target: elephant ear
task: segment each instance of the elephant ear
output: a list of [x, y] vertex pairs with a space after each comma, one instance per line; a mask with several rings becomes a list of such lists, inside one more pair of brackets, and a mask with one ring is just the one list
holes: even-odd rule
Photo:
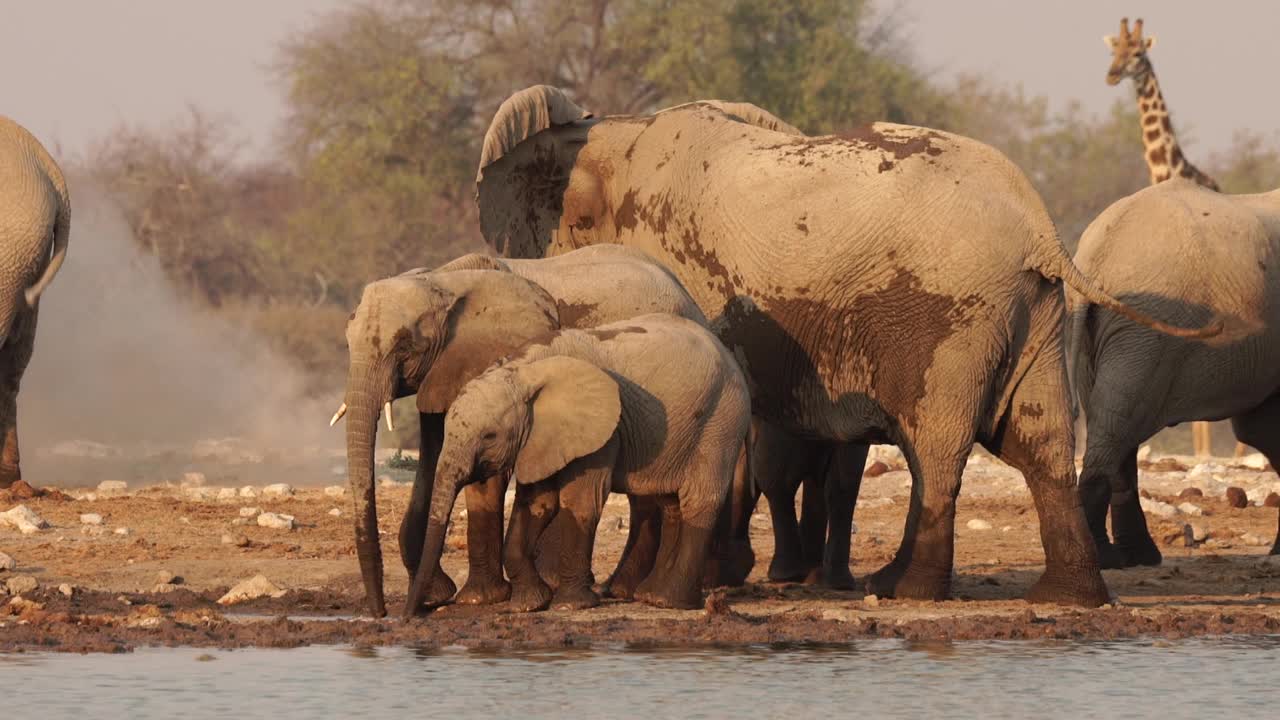
[[439, 335], [440, 340], [417, 392], [417, 406], [421, 413], [444, 413], [464, 385], [499, 360], [531, 342], [546, 338], [560, 328], [556, 303], [541, 287], [509, 271], [475, 270], [457, 270], [452, 272], [430, 274], [432, 281], [458, 297], [458, 302], [452, 306]]
[[496, 113], [484, 137], [482, 153], [476, 178], [477, 186], [481, 183], [485, 168], [497, 161], [526, 139], [553, 126], [568, 124], [579, 120], [591, 118], [593, 114], [576, 105], [561, 89], [546, 85], [536, 85], [517, 92], [504, 101]]
[[483, 253], [469, 253], [434, 269], [434, 272], [451, 272], [457, 270], [490, 270], [506, 272], [510, 269], [497, 258]]
[[610, 375], [591, 363], [567, 356], [553, 356], [517, 367], [517, 379], [530, 391], [532, 420], [528, 436], [517, 456], [514, 470], [518, 483], [536, 483], [549, 477], [573, 461], [598, 450], [606, 444], [617, 428], [621, 410], [619, 385]]

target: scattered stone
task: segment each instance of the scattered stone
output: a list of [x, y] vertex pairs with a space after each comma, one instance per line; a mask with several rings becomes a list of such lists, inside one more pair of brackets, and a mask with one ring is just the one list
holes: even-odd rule
[[262, 494], [265, 497], [289, 497], [295, 494], [294, 488], [290, 485], [286, 483], [275, 483], [263, 487]]
[[1271, 540], [1252, 533], [1245, 533], [1240, 536], [1240, 541], [1243, 545], [1251, 547], [1267, 546], [1271, 545]]
[[58, 592], [63, 595], [69, 598], [74, 595], [74, 587], [68, 583], [63, 583], [58, 586]]
[[1262, 507], [1265, 501], [1266, 496], [1273, 490], [1271, 485], [1261, 485], [1250, 488], [1246, 492], [1246, 496], [1249, 503], [1258, 507]]
[[293, 530], [296, 526], [295, 520], [294, 516], [283, 514], [272, 513], [268, 512], [257, 515], [257, 525], [261, 527], [284, 530]]
[[239, 516], [245, 518], [249, 518], [257, 516], [261, 512], [260, 508], [254, 507], [241, 507], [239, 510]]
[[202, 502], [214, 499], [218, 496], [219, 489], [208, 487], [199, 486], [195, 487], [185, 487], [183, 491], [187, 497], [196, 502]]
[[273, 584], [263, 575], [259, 574], [234, 586], [223, 596], [217, 600], [217, 604], [230, 605], [262, 597], [280, 598], [287, 593]]
[[339, 517], [342, 515], [342, 511], [338, 508], [332, 508], [328, 513], [330, 516]]
[[1177, 510], [1182, 513], [1191, 516], [1203, 516], [1203, 511], [1200, 507], [1188, 502], [1184, 502], [1177, 505]]
[[1191, 523], [1186, 526], [1189, 530], [1191, 534], [1191, 539], [1196, 543], [1201, 543], [1208, 539], [1208, 530], [1202, 524], [1196, 523]]
[[86, 514], [81, 514], [79, 517], [80, 522], [84, 525], [102, 525], [103, 519], [101, 515], [96, 513], [88, 513]]
[[991, 530], [993, 526], [987, 521], [975, 518], [970, 520], [966, 523], [966, 527], [971, 530], [982, 531]]
[[45, 606], [43, 604], [20, 597], [14, 597], [9, 601], [9, 606], [15, 609], [20, 614], [30, 611], [36, 611], [43, 610]]
[[879, 607], [879, 598], [874, 594], [867, 594], [863, 600], [864, 605], [868, 607], [874, 608]]
[[236, 498], [238, 494], [236, 488], [224, 487], [218, 489], [216, 497], [217, 500], [222, 501], [232, 500]]
[[128, 491], [128, 483], [124, 481], [101, 481], [97, 487], [97, 495], [100, 497], [116, 497], [126, 495]]
[[332, 485], [324, 488], [323, 492], [326, 497], [341, 497], [345, 495], [347, 487], [339, 485]]
[[0, 552], [0, 572], [14, 570], [16, 567], [16, 560], [4, 552]]
[[866, 466], [863, 474], [864, 478], [871, 478], [878, 477], [890, 471], [890, 467], [884, 462], [879, 460], [875, 460]]
[[1200, 488], [1192, 486], [1184, 489], [1178, 494], [1178, 498], [1187, 499], [1194, 497], [1203, 497], [1204, 493]]
[[1195, 480], [1200, 478], [1219, 479], [1228, 472], [1228, 468], [1218, 463], [1204, 463], [1194, 466], [1188, 473], [1187, 480]]
[[1273, 492], [1269, 492], [1263, 502], [1263, 507], [1280, 508], [1280, 494]]
[[119, 602], [127, 606], [132, 606], [132, 601], [128, 597], [124, 595], [120, 595], [115, 599]]
[[10, 578], [6, 581], [5, 586], [10, 595], [19, 595], [36, 590], [40, 586], [34, 577], [27, 575], [19, 575]]
[[125, 527], [118, 527], [113, 531], [115, 535], [124, 536], [128, 536], [131, 532], [129, 528]]
[[32, 534], [48, 527], [48, 523], [24, 505], [19, 505], [3, 513], [0, 513], [0, 527], [12, 527], [24, 534]]
[[1247, 493], [1240, 487], [1232, 486], [1227, 488], [1226, 493], [1226, 500], [1231, 507], [1238, 509], [1248, 507], [1248, 500]]
[[1150, 498], [1142, 497], [1139, 501], [1144, 512], [1167, 518], [1177, 515], [1179, 511], [1176, 507], [1164, 502]]
[[159, 570], [155, 579], [157, 584], [168, 584], [179, 585], [184, 582], [183, 578], [167, 570]]
[[239, 489], [238, 493], [239, 497], [246, 498], [253, 498], [258, 496], [258, 492], [253, 486], [244, 486]]
[[230, 524], [233, 526], [245, 526], [251, 524], [251, 518], [239, 517], [232, 520]]
[[245, 536], [241, 534], [224, 533], [221, 537], [221, 543], [225, 545], [232, 545], [236, 547], [246, 547], [251, 544], [249, 539]]
[[1270, 464], [1265, 455], [1261, 453], [1252, 453], [1237, 459], [1236, 463], [1241, 466], [1260, 471], [1265, 471], [1270, 468]]

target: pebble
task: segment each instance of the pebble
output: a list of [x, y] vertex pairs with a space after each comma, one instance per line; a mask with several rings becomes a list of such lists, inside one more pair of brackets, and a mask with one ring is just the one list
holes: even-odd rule
[[879, 606], [879, 599], [876, 595], [872, 594], [867, 594], [863, 599], [863, 603], [868, 607], [874, 608]]
[[1203, 516], [1203, 511], [1200, 507], [1188, 502], [1184, 502], [1177, 505], [1177, 510], [1182, 513], [1191, 516]]
[[1142, 497], [1140, 503], [1143, 511], [1162, 517], [1172, 517], [1178, 514], [1178, 509], [1170, 504], [1158, 500]]
[[0, 552], [0, 572], [12, 570], [16, 568], [16, 562], [13, 557], [3, 552]]
[[237, 489], [229, 487], [218, 488], [216, 499], [220, 501], [231, 500], [235, 499], [238, 495]]
[[63, 583], [58, 586], [59, 593], [67, 597], [72, 597], [74, 593], [74, 587], [67, 583]]
[[238, 547], [247, 547], [250, 543], [249, 539], [245, 536], [241, 534], [224, 533], [221, 537], [221, 543], [225, 545], [232, 545]]
[[157, 573], [155, 582], [158, 584], [169, 584], [178, 585], [184, 582], [183, 578], [167, 570], [161, 570]]
[[1267, 546], [1271, 545], [1271, 540], [1262, 537], [1253, 533], [1245, 533], [1240, 536], [1240, 542], [1245, 545], [1252, 547]]
[[864, 470], [863, 476], [866, 478], [871, 478], [878, 477], [890, 471], [890, 469], [888, 465], [882, 461], [876, 460], [867, 465]]
[[258, 492], [253, 486], [244, 486], [239, 489], [238, 493], [239, 497], [246, 498], [253, 498], [258, 496]]
[[1236, 463], [1245, 467], [1261, 471], [1265, 471], [1270, 466], [1266, 456], [1261, 453], [1253, 453], [1244, 456], [1236, 460]]
[[17, 529], [23, 534], [32, 534], [48, 527], [48, 523], [24, 505], [18, 505], [5, 512], [0, 514], [0, 527], [8, 526]]
[[1240, 487], [1232, 486], [1227, 488], [1225, 496], [1228, 503], [1231, 507], [1238, 509], [1248, 507], [1248, 497], [1246, 492]]
[[1194, 486], [1185, 488], [1178, 494], [1178, 498], [1187, 499], [1194, 497], [1203, 497], [1204, 493], [1200, 488]]
[[257, 525], [262, 527], [285, 530], [293, 530], [296, 526], [295, 520], [294, 516], [283, 514], [272, 513], [268, 512], [257, 515]]
[[125, 495], [128, 491], [128, 483], [124, 481], [101, 481], [96, 488], [98, 497], [112, 497]]
[[254, 517], [261, 513], [260, 508], [254, 507], [241, 507], [239, 510], [239, 516], [245, 518]]
[[328, 513], [330, 516], [339, 517], [342, 515], [342, 511], [338, 508], [332, 508]]
[[1204, 542], [1208, 537], [1208, 531], [1202, 524], [1196, 523], [1192, 523], [1187, 526], [1191, 529], [1191, 536], [1195, 543]]
[[1264, 499], [1263, 504], [1265, 507], [1280, 508], [1280, 494], [1271, 491]]
[[234, 586], [223, 596], [217, 600], [217, 604], [229, 605], [244, 601], [267, 596], [274, 598], [281, 597], [287, 593], [273, 584], [263, 575], [259, 574]]
[[991, 530], [993, 526], [987, 521], [975, 518], [970, 520], [966, 523], [966, 527], [971, 530], [982, 531]]
[[10, 595], [18, 595], [35, 590], [40, 586], [34, 577], [27, 575], [18, 575], [8, 579], [5, 584], [7, 590]]
[[293, 496], [295, 492], [293, 487], [286, 483], [275, 483], [263, 487], [262, 494], [265, 497], [286, 497]]
[[326, 497], [341, 497], [345, 495], [347, 487], [339, 485], [332, 485], [324, 488], [323, 492]]
[[79, 517], [80, 522], [84, 525], [100, 525], [103, 523], [103, 519], [101, 515], [96, 513], [89, 513], [85, 514], [81, 514]]
[[125, 527], [118, 527], [113, 531], [115, 535], [124, 536], [128, 536], [131, 532], [129, 528]]

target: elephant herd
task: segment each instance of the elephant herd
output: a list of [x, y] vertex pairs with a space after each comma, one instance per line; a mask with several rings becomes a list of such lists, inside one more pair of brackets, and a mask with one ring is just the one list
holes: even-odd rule
[[[553, 86], [533, 86], [503, 101], [485, 134], [476, 182], [481, 234], [499, 257], [476, 254], [369, 283], [346, 328], [350, 360], [344, 401], [332, 422], [344, 417], [357, 553], [370, 611], [386, 614], [374, 477], [376, 428], [393, 400], [412, 395], [419, 411], [421, 460], [398, 543], [411, 582], [406, 617], [443, 602], [510, 603], [516, 610], [592, 607], [602, 595], [682, 608], [698, 606], [706, 585], [743, 583], [754, 564], [748, 521], [762, 492], [773, 516], [775, 549], [768, 576], [849, 587], [850, 526], [869, 443], [898, 445], [910, 468], [912, 488], [902, 541], [893, 560], [864, 581], [880, 597], [943, 599], [950, 594], [956, 504], [963, 469], [975, 442], [1023, 473], [1037, 509], [1046, 567], [1027, 599], [1093, 606], [1110, 601], [1100, 569], [1161, 562], [1137, 501], [1137, 445], [1165, 426], [1190, 420], [1231, 418], [1240, 438], [1280, 464], [1280, 193], [1229, 197], [1176, 178], [1118, 201], [1087, 228], [1073, 262], [1035, 189], [1017, 166], [988, 145], [942, 131], [879, 122], [838, 135], [809, 137], [753, 104], [700, 100], [647, 115], [594, 117]], [[59, 174], [33, 139], [12, 129], [0, 154], [5, 250], [28, 243], [29, 252], [4, 279], [5, 435], [0, 480], [17, 462], [13, 400], [34, 332], [35, 301], [66, 252], [66, 193]], [[596, 525], [609, 492], [627, 494], [632, 522], [623, 555], [612, 575], [597, 585], [590, 566]], [[469, 573], [460, 591], [439, 564], [453, 503], [465, 492]], [[1076, 407], [1085, 414], [1090, 435], [1079, 485], [1074, 460]], [[514, 477], [515, 502], [504, 532], [504, 497]], [[10, 223], [11, 204], [40, 210]], [[801, 521], [793, 500], [805, 485]]]

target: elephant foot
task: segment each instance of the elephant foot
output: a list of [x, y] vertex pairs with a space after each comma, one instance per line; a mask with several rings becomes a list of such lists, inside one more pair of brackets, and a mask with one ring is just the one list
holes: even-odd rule
[[702, 590], [695, 585], [690, 585], [683, 587], [673, 587], [670, 583], [652, 582], [648, 578], [636, 590], [635, 599], [655, 607], [675, 609], [696, 609], [703, 606]]
[[1159, 566], [1162, 562], [1162, 555], [1150, 537], [1146, 536], [1141, 538], [1129, 539], [1116, 539], [1115, 548], [1124, 557], [1124, 563], [1121, 567], [1150, 566]]
[[0, 490], [8, 489], [16, 483], [22, 480], [22, 474], [18, 466], [0, 463]]
[[455, 602], [459, 604], [476, 605], [493, 604], [507, 601], [511, 596], [512, 590], [510, 584], [500, 576], [495, 576], [490, 573], [473, 571], [469, 573], [467, 581], [461, 591], [458, 592]]
[[767, 575], [768, 579], [772, 582], [794, 582], [803, 581], [808, 575], [811, 569], [799, 556], [775, 555], [771, 561]]
[[438, 569], [424, 600], [415, 611], [414, 614], [422, 614], [433, 608], [448, 604], [454, 597], [457, 590], [456, 584], [442, 569]]
[[929, 571], [915, 565], [905, 567], [893, 561], [867, 579], [866, 584], [866, 592], [882, 598], [892, 598], [936, 601], [945, 600], [950, 597], [951, 574], [949, 569], [944, 571]]
[[549, 606], [552, 596], [552, 591], [542, 580], [538, 579], [529, 583], [517, 583], [511, 589], [509, 607], [515, 612], [534, 612], [544, 610]]
[[841, 566], [827, 566], [823, 568], [822, 584], [829, 588], [837, 590], [852, 590], [857, 587], [855, 579], [847, 565]]
[[600, 594], [605, 597], [615, 599], [630, 600], [634, 599], [637, 587], [641, 584], [642, 579], [620, 567], [600, 589]]
[[725, 550], [719, 552], [708, 561], [703, 580], [704, 587], [739, 587], [744, 585], [755, 563], [755, 553], [748, 542], [734, 542]]
[[555, 593], [551, 601], [551, 607], [556, 610], [576, 610], [596, 607], [601, 603], [600, 596], [589, 587], [584, 585], [576, 588], [567, 588], [562, 585]]
[[801, 582], [803, 585], [814, 586], [822, 585], [823, 576], [822, 567], [812, 567], [805, 575]]
[[1028, 591], [1026, 598], [1027, 602], [1048, 604], [1071, 605], [1085, 607], [1098, 607], [1111, 601], [1110, 595], [1100, 573], [1095, 570], [1056, 570], [1050, 569], [1045, 572]]
[[1101, 569], [1120, 569], [1131, 566], [1127, 563], [1127, 555], [1114, 545], [1107, 538], [1095, 539], [1095, 547]]

